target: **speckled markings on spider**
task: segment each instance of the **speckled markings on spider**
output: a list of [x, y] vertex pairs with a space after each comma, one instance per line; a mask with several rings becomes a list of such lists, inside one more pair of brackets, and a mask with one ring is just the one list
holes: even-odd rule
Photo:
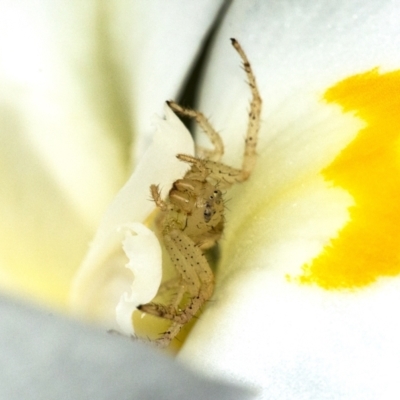
[[161, 347], [167, 347], [184, 325], [196, 315], [207, 300], [212, 296], [214, 288], [214, 276], [203, 251], [214, 246], [220, 238], [224, 228], [224, 202], [222, 189], [249, 179], [256, 162], [256, 150], [260, 121], [262, 101], [251, 66], [243, 49], [235, 39], [231, 39], [232, 45], [241, 57], [252, 96], [250, 104], [249, 117], [241, 169], [236, 169], [220, 162], [225, 148], [221, 137], [202, 113], [183, 107], [172, 101], [167, 102], [170, 108], [178, 114], [195, 119], [213, 145], [213, 149], [196, 148], [196, 157], [182, 154], [177, 155], [178, 159], [189, 164], [190, 168], [183, 178], [174, 182], [167, 198], [162, 200], [158, 185], [150, 185], [151, 195], [161, 213], [159, 224], [163, 241], [177, 273], [176, 279], [161, 286], [160, 290], [176, 289], [176, 293], [170, 304], [149, 303], [138, 306], [140, 311], [171, 321], [171, 326], [154, 341]]

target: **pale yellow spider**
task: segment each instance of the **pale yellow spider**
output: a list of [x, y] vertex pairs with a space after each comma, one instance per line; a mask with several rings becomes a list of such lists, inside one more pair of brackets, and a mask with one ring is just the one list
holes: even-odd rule
[[[249, 114], [249, 120], [241, 169], [235, 169], [220, 162], [224, 149], [222, 139], [202, 113], [182, 107], [172, 101], [167, 102], [171, 109], [184, 116], [194, 118], [210, 139], [214, 148], [210, 150], [200, 149], [201, 158], [182, 154], [177, 155], [177, 159], [190, 164], [190, 168], [183, 178], [175, 181], [166, 201], [161, 199], [158, 186], [151, 185], [151, 194], [157, 206], [162, 212], [160, 223], [162, 236], [167, 250], [179, 276], [176, 286], [181, 288], [172, 303], [168, 305], [149, 303], [138, 306], [140, 311], [172, 321], [172, 325], [156, 341], [160, 347], [168, 346], [184, 325], [192, 319], [208, 299], [213, 295], [214, 279], [213, 273], [202, 251], [211, 248], [220, 239], [224, 226], [224, 205], [222, 189], [249, 178], [256, 161], [256, 149], [262, 102], [250, 64], [240, 45], [235, 39], [231, 39], [232, 44], [241, 57], [252, 95]], [[186, 293], [189, 299], [183, 300]]]

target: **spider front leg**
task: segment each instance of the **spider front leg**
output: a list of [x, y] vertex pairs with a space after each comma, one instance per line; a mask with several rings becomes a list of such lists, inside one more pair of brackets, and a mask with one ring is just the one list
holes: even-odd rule
[[173, 323], [169, 330], [163, 333], [157, 341], [160, 346], [167, 346], [170, 342], [179, 332], [183, 326], [193, 318], [207, 300], [211, 297], [214, 287], [214, 277], [206, 259], [201, 250], [196, 246], [192, 240], [181, 231], [174, 230], [164, 237], [166, 248], [176, 269], [181, 277], [183, 283], [189, 296], [188, 301], [180, 308], [173, 305], [166, 306], [161, 304], [153, 303], [149, 303], [138, 306], [138, 309], [152, 315], [173, 321]]
[[211, 160], [218, 161], [222, 158], [224, 151], [224, 147], [222, 139], [218, 132], [215, 130], [203, 113], [198, 111], [183, 107], [171, 100], [167, 102], [168, 106], [174, 111], [179, 114], [196, 120], [196, 121], [210, 140], [214, 148], [212, 149], [206, 149], [200, 146], [196, 146], [196, 154], [202, 158]]
[[255, 165], [257, 156], [256, 152], [256, 148], [258, 140], [258, 135], [260, 127], [262, 103], [262, 99], [257, 86], [255, 77], [248, 59], [245, 53], [236, 39], [231, 38], [231, 42], [236, 51], [237, 51], [243, 62], [243, 67], [247, 76], [249, 85], [252, 95], [252, 99], [250, 103], [249, 119], [248, 124], [245, 142], [245, 146], [242, 164], [241, 173], [237, 180], [240, 182], [248, 179]]
[[163, 200], [162, 201], [160, 190], [158, 185], [156, 185], [152, 184], [150, 187], [151, 196], [157, 207], [164, 211], [170, 210], [172, 208], [171, 205], [170, 205]]

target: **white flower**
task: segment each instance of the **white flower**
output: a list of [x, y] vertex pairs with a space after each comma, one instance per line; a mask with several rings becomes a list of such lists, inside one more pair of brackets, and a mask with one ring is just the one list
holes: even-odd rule
[[[230, 199], [224, 236], [220, 243], [221, 255], [218, 265], [215, 295], [187, 339], [178, 358], [206, 374], [248, 384], [258, 390], [259, 398], [298, 399], [320, 398], [345, 399], [399, 398], [400, 390], [396, 374], [400, 366], [400, 326], [396, 318], [400, 295], [397, 207], [399, 197], [397, 95], [400, 83], [400, 30], [399, 26], [400, 6], [394, 2], [259, 2], [234, 1], [228, 9], [211, 48], [199, 106], [223, 136], [226, 147], [225, 163], [239, 166], [245, 131], [249, 93], [236, 55], [229, 45], [228, 37], [237, 37], [251, 61], [264, 102], [257, 167], [249, 182], [234, 187], [226, 195]], [[151, 277], [155, 284], [144, 287], [143, 296], [151, 297], [160, 279], [159, 253], [143, 246], [143, 257], [148, 256], [149, 270], [134, 270], [135, 278], [125, 265], [139, 253], [131, 251], [136, 239], [154, 240], [144, 224], [153, 206], [145, 193], [149, 183], [164, 183], [148, 164], [155, 158], [154, 168], [162, 168], [170, 161], [177, 162], [164, 182], [172, 182], [183, 167], [172, 155], [181, 151], [174, 142], [165, 160], [146, 156], [106, 214], [77, 279], [76, 302], [84, 313], [88, 310], [110, 327], [117, 326], [116, 305], [125, 309], [122, 330], [129, 332], [129, 316], [138, 300], [130, 287]], [[100, 210], [92, 211], [84, 199], [90, 194], [93, 203], [97, 193], [81, 183], [78, 187], [71, 184], [70, 175], [57, 164], [66, 150], [60, 145], [61, 152], [47, 158], [51, 174], [64, 177], [62, 185], [90, 228], [98, 217]], [[108, 163], [102, 175], [99, 164], [89, 169], [106, 199], [121, 180], [124, 172], [108, 175], [120, 158], [105, 159], [109, 140], [103, 135], [95, 141], [102, 161]], [[65, 213], [58, 226], [80, 233], [68, 250], [81, 254], [73, 246], [81, 246], [89, 230]], [[55, 124], [50, 128], [40, 127], [41, 136], [29, 135], [32, 144], [41, 137], [49, 138], [55, 129]], [[100, 132], [105, 127], [94, 118], [81, 132]], [[45, 241], [43, 249], [49, 249], [60, 240], [60, 228]], [[85, 136], [70, 129], [77, 144]], [[113, 282], [110, 298], [102, 295]], [[186, 53], [186, 47], [181, 48], [170, 57]], [[4, 254], [14, 254], [15, 246], [4, 250]], [[21, 229], [10, 223], [17, 238]], [[154, 147], [163, 146], [160, 138], [154, 140]], [[140, 111], [141, 118], [149, 118], [148, 112]], [[171, 89], [157, 104], [170, 97]], [[131, 269], [139, 264], [131, 261]], [[112, 265], [115, 269], [101, 269]]]
[[[162, 196], [166, 196], [173, 182], [184, 175], [187, 166], [176, 158], [177, 153], [194, 155], [194, 143], [188, 131], [169, 108], [165, 106], [166, 119], [157, 121], [158, 128], [151, 145], [143, 156], [134, 173], [118, 194], [104, 216], [90, 249], [75, 279], [71, 292], [73, 310], [89, 318], [96, 318], [106, 324], [109, 329], [115, 329], [129, 335], [134, 333], [131, 315], [138, 305], [151, 301], [155, 296], [161, 282], [162, 267], [161, 248], [155, 235], [144, 224], [156, 206], [150, 199], [150, 185], [154, 183], [160, 184]], [[133, 273], [126, 273], [126, 266]]]

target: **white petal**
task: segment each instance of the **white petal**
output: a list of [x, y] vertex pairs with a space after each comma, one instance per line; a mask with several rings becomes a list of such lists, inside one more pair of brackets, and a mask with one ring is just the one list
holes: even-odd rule
[[123, 249], [130, 262], [125, 266], [133, 272], [133, 281], [130, 292], [124, 292], [121, 296], [118, 304], [116, 308], [116, 319], [122, 333], [129, 335], [134, 334], [132, 319], [132, 314], [138, 305], [150, 302], [155, 296], [161, 282], [162, 274], [162, 255], [158, 240], [154, 233], [142, 224], [135, 223], [123, 227], [123, 229], [131, 229], [134, 234], [128, 232], [123, 243]]
[[[150, 301], [158, 287], [161, 274], [160, 248], [158, 243], [145, 227], [134, 222], [143, 222], [156, 207], [150, 199], [150, 192], [149, 188], [151, 184], [159, 184], [164, 197], [174, 181], [184, 175], [188, 166], [176, 159], [176, 154], [181, 153], [194, 155], [193, 141], [188, 131], [170, 109], [165, 107], [166, 120], [159, 119], [152, 144], [146, 152], [134, 173], [126, 184], [117, 195], [105, 214], [87, 255], [78, 272], [71, 293], [71, 304], [75, 313], [100, 321], [110, 328], [117, 329], [115, 310], [124, 292], [133, 293], [124, 298], [129, 304], [122, 302], [119, 307], [119, 317], [124, 331], [128, 332], [126, 313], [133, 309], [133, 305]], [[133, 254], [132, 246], [136, 249], [140, 244], [134, 244], [129, 236], [129, 230], [138, 235], [137, 240], [144, 240], [140, 254]], [[137, 294], [136, 290], [140, 286], [140, 282], [146, 282], [154, 276], [156, 280], [148, 287]], [[129, 261], [131, 272], [123, 266]], [[145, 257], [142, 266], [141, 257]]]
[[118, 141], [109, 131], [104, 119], [100, 119], [94, 100], [107, 96], [92, 96], [93, 85], [98, 71], [91, 67], [97, 62], [93, 53], [99, 41], [93, 30], [96, 2], [83, 3], [74, 1], [18, 1], [0, 1], [0, 149], [2, 191], [0, 195], [1, 235], [0, 253], [2, 272], [8, 279], [1, 279], [1, 288], [42, 301], [51, 301], [53, 307], [65, 307], [67, 291], [74, 271], [85, 253], [86, 243], [90, 238], [106, 205], [124, 181], [127, 167], [118, 152]]
[[[222, 1], [204, 0], [191, 4], [181, 0], [169, 2], [157, 1], [101, 1], [27, 0], [4, 1], [0, 2], [0, 149], [2, 192], [0, 200], [1, 229], [0, 264], [5, 266], [1, 272], [7, 278], [1, 280], [1, 289], [16, 291], [65, 307], [66, 295], [74, 271], [84, 255], [87, 242], [93, 234], [106, 207], [129, 175], [132, 163], [130, 146], [134, 136], [150, 133], [150, 115], [167, 99], [175, 96], [194, 57]], [[192, 25], [193, 14], [197, 16], [197, 23]]]
[[57, 184], [60, 190], [86, 224], [95, 226], [104, 208], [123, 181], [126, 167], [118, 152], [119, 143], [109, 130], [109, 122], [99, 117], [101, 111], [96, 100], [107, 97], [107, 93], [94, 93], [93, 88], [98, 78], [97, 61], [95, 51], [99, 40], [94, 29], [96, 6], [92, 1], [83, 8], [79, 2], [45, 1], [0, 2], [0, 23], [2, 31], [0, 42], [1, 65], [0, 74], [2, 114], [2, 136], [16, 134], [22, 136], [25, 146], [35, 154], [42, 167]]
[[400, 389], [393, 372], [400, 368], [400, 324], [393, 320], [399, 300], [399, 280], [383, 281], [358, 293], [330, 293], [318, 288], [302, 287], [288, 281], [286, 277], [316, 255], [347, 221], [352, 198], [342, 189], [330, 187], [319, 174], [355, 136], [364, 123], [340, 112], [339, 108], [323, 103], [320, 99], [326, 89], [348, 76], [379, 66], [386, 70], [400, 66], [398, 15], [400, 11], [398, 3], [350, 2], [337, 3], [325, 2], [270, 3], [259, 1], [250, 5], [237, 1], [230, 9], [211, 57], [200, 109], [213, 117], [214, 126], [222, 131], [227, 147], [226, 161], [238, 165], [246, 126], [246, 107], [250, 96], [245, 83], [238, 85], [237, 57], [227, 44], [226, 37], [234, 37], [241, 42], [252, 64], [265, 101], [257, 168], [249, 182], [230, 190], [229, 212], [221, 246], [222, 256], [216, 279], [217, 285], [213, 300], [192, 331], [180, 355], [182, 359], [206, 373], [249, 383], [260, 389], [259, 398], [300, 399], [310, 398], [355, 399], [398, 398]]

